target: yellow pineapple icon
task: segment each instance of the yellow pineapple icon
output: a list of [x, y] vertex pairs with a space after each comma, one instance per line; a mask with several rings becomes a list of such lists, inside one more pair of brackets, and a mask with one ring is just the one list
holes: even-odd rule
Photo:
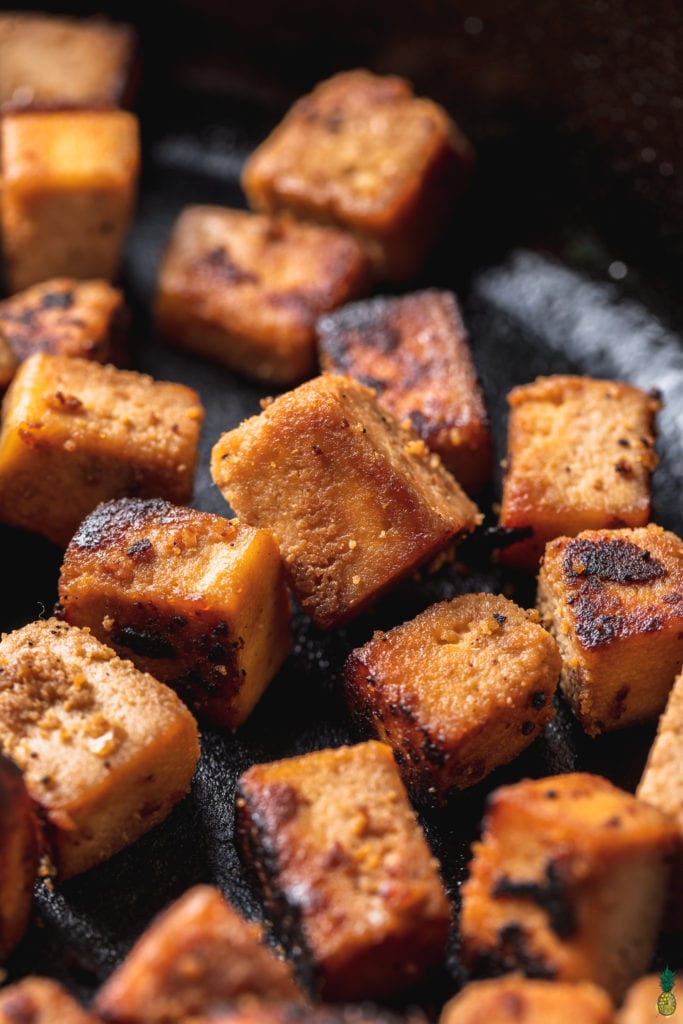
[[676, 1009], [676, 998], [672, 992], [675, 982], [675, 973], [667, 966], [662, 972], [660, 976], [661, 993], [658, 998], [657, 1002], [657, 1006], [659, 1014], [667, 1017], [673, 1015]]

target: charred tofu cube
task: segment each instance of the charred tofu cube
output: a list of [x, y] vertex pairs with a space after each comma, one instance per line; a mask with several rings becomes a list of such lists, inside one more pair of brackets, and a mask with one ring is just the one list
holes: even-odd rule
[[21, 939], [28, 924], [32, 903], [34, 883], [37, 875], [39, 852], [39, 830], [32, 803], [24, 784], [21, 772], [12, 761], [0, 754], [0, 963], [4, 962], [8, 954]]
[[246, 163], [241, 181], [252, 208], [273, 212], [285, 210], [302, 219], [337, 225], [353, 232], [367, 250], [379, 279], [402, 281], [412, 276], [419, 268], [427, 252], [446, 221], [455, 197], [462, 189], [473, 162], [472, 148], [442, 107], [427, 99], [415, 97], [409, 82], [394, 76], [381, 77], [364, 70], [353, 70], [334, 75], [296, 103], [273, 133], [261, 144]]
[[162, 497], [182, 505], [191, 499], [203, 411], [197, 393], [181, 384], [154, 381], [145, 375], [70, 357], [38, 354], [23, 362], [5, 396], [0, 441], [0, 522], [40, 533], [59, 545], [66, 546], [84, 517], [102, 501], [121, 496]]
[[317, 326], [321, 366], [326, 371], [350, 376], [375, 389], [379, 405], [402, 421], [407, 419], [429, 448], [437, 452], [445, 465], [469, 494], [476, 494], [490, 478], [492, 470], [492, 448], [485, 407], [464, 328], [454, 296], [450, 293], [431, 290], [400, 297], [379, 298], [353, 304], [320, 319]]
[[410, 985], [443, 957], [451, 913], [438, 870], [408, 800], [388, 746], [373, 741], [355, 746], [320, 751], [248, 769], [238, 784], [238, 825], [245, 855], [254, 865], [260, 877], [269, 911], [279, 922], [283, 936], [322, 999], [352, 1001], [385, 996]]
[[197, 712], [217, 724], [234, 729], [245, 720], [286, 657], [291, 644], [289, 600], [279, 551], [271, 533], [160, 500], [124, 499], [104, 503], [86, 518], [66, 550], [59, 583], [60, 615], [72, 625], [85, 627], [119, 654], [173, 688]]
[[198, 886], [191, 889], [154, 920], [122, 963], [99, 991], [94, 1006], [99, 1015], [110, 1024], [166, 1024], [170, 1021], [184, 1021], [194, 1014], [208, 1016], [244, 996], [250, 995], [265, 1001], [295, 1001], [304, 999], [289, 966], [273, 954], [264, 943], [262, 929], [242, 918], [214, 887]]
[[80, 105], [109, 104], [115, 105], [131, 100], [135, 78], [136, 56], [136, 37], [131, 25], [112, 23], [100, 18], [79, 19], [35, 13], [6, 12], [0, 12], [0, 105], [9, 103], [22, 106], [57, 104], [76, 104]]
[[51, 979], [36, 977], [27, 977], [18, 982], [0, 989], [0, 1024], [66, 1024], [97, 1024], [97, 1019], [78, 1004], [60, 984]]
[[434, 802], [442, 802], [451, 790], [469, 787], [501, 764], [509, 762], [531, 743], [545, 723], [554, 715], [552, 700], [562, 665], [556, 643], [538, 623], [538, 613], [524, 610], [502, 596], [469, 594], [431, 606], [416, 618], [385, 633], [376, 633], [372, 640], [350, 654], [345, 667], [346, 696], [352, 711], [392, 748], [406, 785]]
[[52, 619], [35, 622], [4, 636], [0, 642], [0, 749], [22, 769], [29, 794], [45, 818], [59, 877], [69, 878], [112, 856], [164, 819], [173, 807], [188, 791], [199, 755], [196, 721], [174, 693], [149, 675], [139, 672], [130, 662], [122, 660], [88, 632]]
[[596, 986], [587, 982], [578, 983], [548, 982], [511, 975], [500, 979], [472, 982], [444, 1007], [438, 1024], [533, 1024], [572, 1024], [575, 1020], [585, 1024], [613, 1024], [613, 1005], [606, 993]]
[[158, 331], [170, 341], [264, 383], [279, 386], [295, 384], [316, 373], [315, 321], [318, 316], [366, 292], [370, 282], [369, 265], [362, 249], [352, 236], [334, 228], [299, 224], [289, 219], [212, 206], [194, 206], [184, 210], [173, 231], [160, 269], [156, 311]]
[[585, 531], [575, 538], [560, 537], [548, 544], [539, 576], [537, 603], [543, 620], [558, 642], [563, 662], [560, 686], [564, 696], [590, 736], [657, 717], [663, 709], [683, 659], [683, 544], [678, 537], [652, 524], [642, 529]]
[[671, 857], [678, 835], [673, 820], [598, 776], [572, 773], [536, 780], [528, 780], [496, 790], [489, 799], [482, 841], [474, 844], [470, 875], [462, 890], [461, 936], [463, 961], [471, 970], [497, 973], [518, 970], [530, 976], [565, 981], [593, 981], [619, 1002], [629, 984], [647, 968], [653, 952], [667, 892]]
[[535, 572], [547, 541], [562, 535], [575, 536], [582, 530], [645, 526], [650, 517], [650, 476], [658, 461], [654, 453], [654, 419], [660, 404], [655, 397], [625, 383], [562, 375], [539, 378], [533, 383], [515, 388], [509, 395], [510, 412], [507, 461], [500, 518], [502, 527], [530, 531], [530, 535], [505, 549], [501, 557], [510, 566]]
[[15, 292], [55, 276], [114, 279], [118, 274], [124, 240], [132, 215], [136, 192], [139, 160], [138, 120], [128, 112], [104, 109], [74, 110], [23, 110], [6, 112], [0, 120], [0, 155], [2, 186], [0, 193], [0, 235], [5, 263], [4, 270], [8, 291]]
[[325, 374], [274, 400], [261, 415], [248, 420], [219, 439], [212, 452], [212, 477], [237, 514], [249, 525], [271, 529], [279, 545], [292, 588], [307, 614], [322, 628], [331, 628], [350, 619], [390, 586], [449, 543], [459, 533], [469, 531], [481, 520], [477, 509], [442, 466], [436, 453], [430, 455], [424, 443], [378, 407], [372, 391], [351, 379]]

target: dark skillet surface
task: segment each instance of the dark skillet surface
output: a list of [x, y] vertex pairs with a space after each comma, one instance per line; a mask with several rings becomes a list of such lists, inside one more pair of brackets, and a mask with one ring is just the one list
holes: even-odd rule
[[[671, 302], [663, 283], [647, 280], [648, 260], [616, 284], [607, 270], [621, 256], [567, 160], [566, 141], [553, 125], [522, 113], [513, 124], [477, 139], [480, 159], [477, 177], [416, 285], [452, 288], [460, 298], [492, 420], [499, 459], [505, 453], [506, 391], [540, 373], [571, 372], [622, 378], [646, 388], [660, 387], [664, 400], [658, 448], [661, 461], [655, 475], [655, 521], [683, 534], [680, 488], [683, 477], [683, 354], [680, 305]], [[404, 583], [373, 612], [344, 629], [325, 635], [296, 613], [293, 652], [249, 721], [234, 737], [203, 729], [202, 756], [191, 794], [162, 825], [105, 864], [50, 891], [37, 885], [34, 924], [7, 966], [10, 979], [37, 972], [56, 977], [87, 999], [157, 912], [197, 881], [216, 883], [249, 917], [262, 918], [261, 904], [234, 846], [234, 793], [237, 777], [250, 764], [359, 740], [340, 697], [340, 673], [347, 653], [379, 627], [390, 628], [436, 601], [465, 591], [505, 589], [523, 603], [533, 603], [533, 581], [506, 575], [492, 563], [486, 541], [466, 543], [461, 562], [424, 581]], [[162, 346], [153, 336], [149, 316], [159, 253], [173, 220], [184, 204], [201, 201], [244, 206], [237, 179], [244, 157], [280, 117], [289, 96], [236, 83], [213, 95], [191, 74], [178, 73], [173, 85], [144, 94], [145, 168], [139, 212], [127, 252], [124, 282], [134, 313], [131, 365], [159, 378], [182, 381], [197, 388], [207, 409], [194, 505], [225, 516], [230, 512], [209, 477], [209, 452], [221, 432], [259, 411], [259, 399], [268, 393], [219, 368]], [[455, 904], [488, 793], [502, 782], [572, 770], [596, 771], [633, 791], [655, 732], [654, 724], [589, 740], [562, 707], [557, 716], [525, 754], [440, 810], [419, 811]], [[3, 527], [0, 534], [6, 554], [21, 568], [6, 574], [0, 626], [8, 630], [49, 612], [54, 603], [61, 553], [40, 539]], [[447, 971], [413, 997], [432, 1010], [462, 982], [455, 927]], [[654, 966], [680, 965], [680, 936], [659, 948]], [[491, 525], [500, 479], [481, 503]]]

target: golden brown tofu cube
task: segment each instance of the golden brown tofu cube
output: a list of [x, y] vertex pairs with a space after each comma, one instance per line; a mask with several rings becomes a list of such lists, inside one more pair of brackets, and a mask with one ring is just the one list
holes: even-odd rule
[[401, 427], [392, 416], [379, 410], [372, 391], [352, 379], [325, 374], [274, 400], [260, 416], [253, 417], [219, 439], [212, 452], [212, 477], [237, 514], [251, 526], [271, 528], [279, 545], [292, 588], [307, 614], [322, 628], [330, 628], [349, 620], [389, 587], [432, 556], [457, 535], [475, 528], [481, 518], [477, 509], [423, 441]]
[[60, 615], [71, 624], [86, 628], [121, 655], [173, 688], [196, 711], [217, 724], [234, 729], [245, 720], [288, 654], [291, 645], [289, 601], [280, 554], [271, 533], [157, 499], [123, 499], [101, 505], [83, 521], [66, 551], [59, 582]]
[[55, 864], [60, 878], [69, 878], [112, 856], [165, 818], [175, 804], [188, 792], [200, 751], [195, 720], [173, 691], [122, 659], [86, 631], [49, 618], [4, 635], [0, 643], [0, 748], [20, 766], [31, 798], [39, 806], [47, 824]]
[[12, 761], [0, 754], [0, 964], [21, 939], [27, 927], [31, 909], [34, 883], [37, 875], [39, 851], [39, 830], [33, 807], [19, 769]]
[[535, 382], [513, 389], [508, 398], [510, 406], [507, 461], [500, 518], [502, 527], [532, 531], [530, 536], [506, 548], [500, 557], [511, 566], [535, 572], [546, 543], [559, 535], [576, 536], [581, 530], [644, 526], [650, 518], [650, 476], [658, 461], [654, 451], [654, 420], [661, 403], [652, 395], [624, 383], [573, 376], [539, 377]]
[[349, 1001], [380, 997], [410, 985], [443, 957], [450, 919], [450, 907], [433, 858], [407, 798], [389, 748], [375, 741], [354, 746], [320, 751], [250, 768], [238, 783], [238, 827], [246, 857], [256, 866], [269, 910], [279, 922], [283, 935], [311, 982], [324, 999]]
[[13, 349], [4, 337], [0, 330], [0, 393], [7, 387], [15, 373], [19, 362]]
[[538, 613], [524, 610], [500, 595], [469, 594], [432, 606], [412, 620], [385, 633], [376, 633], [372, 640], [350, 654], [345, 666], [346, 696], [351, 709], [391, 747], [406, 785], [435, 802], [443, 802], [450, 791], [474, 784], [499, 765], [509, 762], [531, 743], [554, 714], [552, 700], [562, 664], [553, 638], [538, 624]]
[[122, 963], [99, 991], [94, 1004], [96, 1011], [110, 1024], [161, 1024], [219, 1011], [227, 1004], [246, 996], [277, 1002], [302, 1000], [303, 996], [293, 977], [290, 967], [264, 945], [262, 928], [243, 919], [217, 890], [209, 886], [196, 886], [188, 891], [154, 920]]
[[576, 984], [535, 980], [512, 975], [503, 978], [471, 983], [443, 1008], [438, 1024], [576, 1024], [613, 1024], [613, 1005], [606, 993], [593, 984], [586, 982]]
[[133, 212], [139, 164], [139, 133], [137, 119], [128, 112], [94, 108], [90, 110], [25, 110], [6, 112], [0, 119], [0, 148], [2, 188], [0, 192], [0, 235], [5, 263], [4, 271], [7, 288], [13, 293], [58, 275], [85, 279], [117, 277], [123, 244]]
[[496, 974], [518, 969], [530, 976], [565, 981], [593, 981], [619, 1002], [629, 984], [650, 964], [667, 890], [671, 855], [678, 836], [673, 820], [598, 776], [575, 773], [519, 783], [496, 790], [489, 801], [482, 841], [474, 844], [470, 875], [462, 890], [461, 936], [463, 961], [472, 969]]
[[363, 69], [343, 72], [323, 82], [293, 106], [282, 122], [247, 160], [241, 182], [252, 207], [271, 212], [284, 210], [304, 219], [341, 226], [353, 232], [366, 249], [379, 279], [404, 281], [415, 273], [446, 220], [453, 202], [467, 178], [473, 159], [472, 148], [442, 107], [427, 99], [415, 97], [409, 82], [394, 76], [379, 77]]
[[182, 505], [192, 497], [199, 434], [204, 413], [196, 392], [181, 384], [155, 381], [147, 375], [64, 356], [37, 354], [23, 362], [4, 398], [0, 443], [0, 521], [40, 533], [65, 547], [82, 520], [99, 502], [121, 496], [162, 497]]
[[286, 218], [209, 206], [187, 207], [176, 223], [160, 269], [156, 310], [158, 331], [170, 341], [264, 383], [280, 386], [295, 384], [316, 372], [315, 323], [317, 316], [367, 292], [370, 281], [369, 262], [355, 238], [334, 228], [300, 224]]
[[548, 544], [538, 582], [537, 604], [544, 622], [558, 641], [563, 663], [560, 685], [564, 696], [590, 736], [654, 718], [663, 710], [683, 657], [683, 544], [678, 537], [652, 524], [639, 530], [587, 530], [575, 538], [560, 537]]
[[352, 376], [376, 390], [378, 403], [402, 421], [407, 419], [429, 447], [440, 455], [444, 464], [469, 494], [477, 494], [490, 477], [492, 470], [492, 448], [485, 407], [461, 317], [453, 293], [429, 290], [400, 297], [379, 298], [353, 304], [320, 319], [317, 326], [321, 366], [325, 371]]
[[129, 25], [112, 23], [100, 18], [79, 19], [35, 13], [0, 12], [0, 105], [10, 103], [17, 105], [48, 104], [118, 104], [130, 99], [134, 82], [136, 43], [134, 30]]
[[51, 979], [36, 977], [27, 977], [16, 983], [0, 990], [0, 1024], [97, 1024], [96, 1018], [82, 1008], [67, 992], [60, 984]]
[[662, 1024], [663, 1015], [659, 1011], [657, 1003], [662, 992], [659, 974], [651, 974], [638, 979], [629, 989], [621, 1007], [616, 1016], [616, 1024]]

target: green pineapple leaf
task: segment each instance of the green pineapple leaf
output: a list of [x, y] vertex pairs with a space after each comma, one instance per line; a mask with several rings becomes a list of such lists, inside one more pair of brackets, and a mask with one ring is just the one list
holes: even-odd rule
[[674, 986], [675, 982], [675, 974], [668, 966], [661, 972], [660, 979], [661, 988], [663, 992], [670, 992]]

